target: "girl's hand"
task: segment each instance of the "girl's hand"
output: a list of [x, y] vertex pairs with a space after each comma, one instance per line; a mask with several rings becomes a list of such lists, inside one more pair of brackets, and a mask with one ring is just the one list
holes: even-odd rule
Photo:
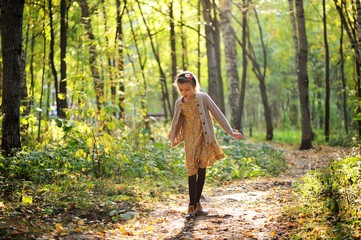
[[238, 139], [236, 140], [240, 140], [244, 137], [243, 136], [240, 132], [236, 131], [233, 131], [230, 135], [234, 138]]

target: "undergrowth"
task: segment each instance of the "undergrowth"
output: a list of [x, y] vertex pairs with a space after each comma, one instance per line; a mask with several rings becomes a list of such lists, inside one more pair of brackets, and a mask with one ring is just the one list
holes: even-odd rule
[[[87, 219], [90, 228], [93, 222], [104, 224], [124, 221], [137, 217], [140, 213], [135, 210], [140, 208], [145, 211], [143, 203], [150, 203], [159, 202], [168, 196], [186, 192], [187, 188], [187, 176], [184, 164], [184, 154], [182, 145], [171, 150], [169, 140], [163, 135], [166, 130], [163, 125], [154, 125], [151, 132], [145, 129], [123, 126], [122, 132], [111, 132], [98, 131], [93, 125], [78, 123], [74, 125], [64, 122], [51, 127], [47, 133], [54, 140], [38, 143], [30, 140], [26, 147], [12, 157], [0, 157], [0, 210], [1, 214], [0, 223], [0, 238], [5, 236], [18, 237], [21, 233], [12, 230], [8, 223], [17, 219], [18, 223], [22, 225], [24, 230], [22, 237], [38, 236], [55, 228], [60, 228], [82, 219]], [[210, 180], [216, 181], [276, 175], [285, 169], [285, 163], [281, 152], [274, 150], [266, 145], [257, 145], [243, 141], [237, 141], [222, 135], [220, 141], [227, 157], [208, 170]], [[81, 224], [84, 232], [87, 224]]]
[[230, 140], [226, 137], [225, 137], [228, 142], [223, 148], [227, 157], [224, 160], [216, 162], [214, 166], [208, 170], [209, 175], [217, 182], [227, 180], [241, 179], [258, 177], [269, 176], [277, 176], [286, 170], [286, 165], [282, 150], [273, 149], [265, 143], [259, 144], [249, 143], [246, 141], [236, 141], [232, 139]]
[[295, 192], [299, 200], [299, 204], [290, 208], [291, 214], [299, 226], [291, 239], [361, 239], [361, 187], [360, 183], [361, 179], [361, 155], [351, 156], [335, 161], [332, 166], [326, 169], [309, 172], [306, 176], [299, 180], [295, 185]]

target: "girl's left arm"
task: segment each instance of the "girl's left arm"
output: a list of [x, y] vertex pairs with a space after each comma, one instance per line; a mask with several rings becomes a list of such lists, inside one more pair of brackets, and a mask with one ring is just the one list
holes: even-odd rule
[[218, 123], [224, 130], [226, 133], [239, 140], [243, 138], [243, 136], [240, 132], [236, 131], [233, 130], [224, 114], [222, 112], [214, 102], [209, 95], [204, 95], [206, 96], [206, 100], [207, 106], [213, 116]]
[[205, 94], [205, 103], [206, 103], [208, 108], [212, 115], [218, 123], [224, 130], [227, 134], [231, 134], [233, 131], [233, 130], [225, 116], [214, 102], [209, 95]]

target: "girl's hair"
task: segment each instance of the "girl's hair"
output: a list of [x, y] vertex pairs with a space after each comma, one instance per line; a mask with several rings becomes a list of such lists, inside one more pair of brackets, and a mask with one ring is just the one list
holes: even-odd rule
[[192, 72], [188, 71], [184, 71], [180, 73], [176, 76], [174, 83], [174, 87], [175, 85], [177, 88], [177, 84], [190, 83], [195, 87], [197, 92], [200, 91], [200, 88], [198, 80]]

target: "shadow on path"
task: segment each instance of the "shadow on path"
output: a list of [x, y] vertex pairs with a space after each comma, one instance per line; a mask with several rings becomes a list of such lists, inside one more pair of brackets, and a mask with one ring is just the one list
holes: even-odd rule
[[[218, 225], [223, 223], [223, 219], [226, 219], [234, 217], [233, 216], [229, 214], [223, 215], [216, 214], [212, 214], [212, 215], [203, 216], [199, 216], [193, 219], [184, 221], [184, 225], [182, 229], [175, 235], [164, 239], [167, 240], [189, 239], [191, 239], [195, 237], [194, 231], [201, 231], [206, 233], [210, 231], [214, 228], [214, 225]], [[207, 222], [210, 224], [205, 225], [201, 223], [203, 222]], [[223, 230], [228, 231], [228, 228]]]

